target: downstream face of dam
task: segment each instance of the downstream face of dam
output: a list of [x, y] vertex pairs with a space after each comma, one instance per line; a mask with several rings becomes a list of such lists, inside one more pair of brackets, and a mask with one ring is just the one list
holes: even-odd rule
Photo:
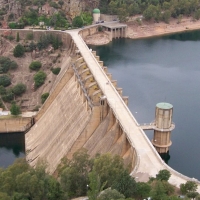
[[[89, 155], [94, 156], [98, 153], [102, 154], [108, 152], [119, 155], [123, 158], [126, 165], [131, 164], [132, 169], [135, 167], [137, 158], [135, 149], [130, 144], [125, 133], [120, 125], [108, 103], [102, 91], [82, 56], [77, 53], [77, 49], [72, 39], [68, 43], [69, 57], [56, 82], [51, 92], [49, 97], [35, 118], [35, 124], [25, 136], [26, 154], [26, 158], [31, 166], [35, 166], [39, 159], [44, 159], [48, 164], [48, 169], [50, 173], [53, 173], [64, 156], [71, 158], [76, 151], [82, 148], [87, 149]], [[107, 68], [103, 67], [103, 63], [99, 59], [94, 52], [92, 52], [100, 64], [103, 70], [107, 73]], [[116, 81], [113, 81], [111, 75], [108, 74], [109, 79], [116, 86]], [[120, 95], [122, 95], [122, 88], [116, 88]], [[127, 97], [123, 98], [127, 103]]]

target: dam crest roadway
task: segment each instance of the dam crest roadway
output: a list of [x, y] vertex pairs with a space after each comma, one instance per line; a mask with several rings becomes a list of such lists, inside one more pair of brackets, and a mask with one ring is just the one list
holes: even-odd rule
[[[25, 134], [26, 158], [32, 167], [35, 165], [39, 158], [45, 158], [49, 164], [49, 172], [53, 173], [63, 157], [66, 155], [70, 158], [74, 152], [83, 147], [88, 149], [89, 154], [93, 156], [97, 153], [106, 153], [102, 151], [117, 153], [125, 160], [125, 163], [132, 162], [132, 167], [131, 176], [135, 177], [136, 181], [145, 182], [149, 180], [149, 177], [155, 177], [159, 171], [165, 169], [171, 172], [169, 183], [180, 188], [180, 184], [189, 181], [195, 181], [198, 185], [197, 193], [200, 192], [200, 183], [197, 179], [188, 177], [179, 173], [167, 165], [161, 158], [139, 124], [130, 111], [126, 103], [127, 98], [121, 96], [121, 89], [116, 87], [116, 81], [111, 79], [111, 75], [107, 72], [107, 68], [103, 66], [103, 63], [95, 53], [88, 48], [83, 39], [85, 35], [92, 32], [92, 30], [88, 31], [87, 29], [79, 29], [64, 31], [52, 31], [61, 35], [69, 43], [70, 55], [76, 55], [71, 60], [66, 58], [66, 63], [71, 65], [61, 71], [62, 76], [60, 75], [49, 97], [36, 116], [34, 126]], [[106, 144], [104, 150], [104, 143], [109, 138], [112, 143]], [[96, 30], [97, 25], [90, 28]], [[71, 110], [73, 106], [78, 110]], [[95, 153], [91, 150], [96, 148]], [[72, 105], [68, 105], [70, 101]], [[113, 135], [114, 139], [110, 139]], [[109, 144], [112, 148], [108, 148]], [[95, 123], [99, 125], [94, 126]]]

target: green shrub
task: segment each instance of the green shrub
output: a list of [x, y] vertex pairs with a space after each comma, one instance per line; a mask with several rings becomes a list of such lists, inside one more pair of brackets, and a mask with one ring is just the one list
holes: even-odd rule
[[12, 90], [14, 94], [18, 96], [22, 94], [26, 91], [26, 85], [22, 83], [18, 83], [18, 84], [14, 86]]
[[1, 84], [0, 89], [0, 95], [5, 95], [6, 94], [6, 90]]
[[9, 28], [14, 29], [16, 28], [16, 23], [15, 22], [11, 22], [10, 24], [9, 22]]
[[50, 2], [50, 6], [55, 8], [58, 9], [59, 7], [59, 5], [55, 2]]
[[12, 89], [9, 89], [6, 93], [6, 94], [2, 96], [3, 101], [8, 102], [12, 102], [14, 98], [14, 92], [13, 94]]
[[62, 68], [56, 67], [58, 68], [52, 68], [51, 70], [53, 74], [58, 75], [61, 69]]
[[27, 33], [26, 38], [28, 40], [33, 40], [33, 33]]
[[11, 80], [9, 76], [5, 75], [1, 75], [3, 76], [0, 76], [0, 85], [4, 86], [5, 87], [9, 86], [11, 84]]
[[0, 59], [0, 73], [6, 73], [10, 70], [8, 69], [14, 69], [18, 67], [17, 63], [15, 61], [11, 61], [10, 58], [5, 57], [1, 56]]
[[83, 25], [83, 21], [81, 17], [82, 16], [76, 16], [74, 19], [73, 17], [72, 24], [74, 27], [82, 27]]
[[42, 65], [40, 61], [34, 61], [30, 64], [29, 68], [32, 70], [38, 71], [40, 69]]
[[41, 95], [41, 100], [42, 104], [45, 102], [49, 95], [49, 93], [45, 93]]
[[30, 50], [32, 51], [36, 49], [36, 45], [32, 40], [31, 43], [29, 45]]
[[9, 35], [5, 37], [7, 39], [11, 41], [15, 39], [14, 38], [12, 35]]
[[43, 84], [44, 84], [46, 77], [46, 76], [45, 72], [41, 71], [39, 71], [34, 75], [35, 87], [36, 88], [37, 88], [41, 86]]
[[22, 57], [24, 55], [25, 49], [21, 44], [19, 44], [14, 48], [14, 52], [13, 52], [15, 57]]
[[5, 57], [0, 57], [0, 73], [7, 73], [9, 69], [10, 65], [10, 61], [11, 62], [9, 58]]
[[84, 25], [91, 25], [93, 20], [92, 14], [89, 12], [83, 12], [85, 13], [81, 13], [81, 18], [83, 19]]
[[12, 22], [8, 24], [9, 28], [14, 29], [23, 29], [24, 27], [24, 23], [20, 23]]
[[5, 108], [5, 107], [2, 101], [0, 99], [0, 108], [6, 109]]
[[10, 69], [14, 70], [15, 69], [19, 66], [18, 65], [15, 61], [11, 61], [10, 65]]
[[103, 30], [102, 26], [98, 26], [98, 31], [100, 32], [104, 31]]
[[16, 103], [12, 103], [10, 110], [11, 114], [14, 115], [19, 115], [21, 113], [20, 108], [17, 104], [16, 106]]

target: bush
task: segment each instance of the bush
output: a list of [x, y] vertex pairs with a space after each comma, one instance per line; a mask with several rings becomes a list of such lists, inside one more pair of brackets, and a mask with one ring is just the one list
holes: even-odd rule
[[50, 2], [50, 6], [55, 8], [58, 9], [59, 7], [59, 5], [55, 2]]
[[83, 25], [83, 21], [81, 17], [80, 16], [76, 16], [72, 21], [72, 25], [75, 27], [82, 27]]
[[29, 33], [26, 35], [26, 39], [29, 40], [33, 40], [33, 33]]
[[11, 41], [15, 39], [14, 38], [12, 35], [9, 35], [5, 37], [7, 39]]
[[20, 108], [19, 106], [14, 103], [12, 103], [10, 110], [11, 114], [14, 115], [19, 115], [21, 113]]
[[2, 101], [0, 99], [0, 108], [6, 109], [5, 108], [5, 107]]
[[6, 94], [6, 90], [1, 84], [0, 89], [0, 95], [5, 95]]
[[20, 83], [16, 85], [15, 85], [12, 90], [14, 94], [18, 96], [22, 94], [26, 91], [26, 85], [22, 84], [24, 83]]
[[9, 58], [5, 57], [0, 57], [0, 73], [7, 73], [9, 69], [10, 63], [11, 62]]
[[11, 22], [13, 23], [9, 23], [9, 28], [14, 29], [15, 29], [17, 25], [16, 24], [15, 22]]
[[81, 14], [81, 18], [83, 19], [84, 25], [91, 25], [93, 20], [92, 14], [89, 12], [85, 12]]
[[61, 69], [62, 68], [56, 67], [58, 68], [52, 68], [51, 70], [53, 74], [58, 75]]
[[22, 57], [23, 56], [25, 51], [24, 47], [20, 44], [18, 44], [14, 49], [14, 56], [17, 57]]
[[8, 102], [9, 102], [13, 101], [14, 97], [14, 92], [13, 94], [12, 89], [11, 89], [7, 91], [5, 95], [2, 96], [3, 101]]
[[38, 71], [40, 69], [42, 65], [40, 61], [34, 61], [30, 64], [29, 68], [32, 70]]
[[19, 23], [11, 22], [10, 24], [9, 22], [9, 26], [8, 24], [9, 28], [14, 29], [23, 29], [24, 28], [24, 24], [23, 23]]
[[98, 200], [102, 200], [113, 199], [125, 199], [124, 195], [118, 192], [117, 190], [108, 188], [108, 189], [105, 190], [101, 192], [98, 198]]
[[19, 66], [18, 65], [15, 61], [11, 61], [10, 65], [10, 69], [14, 70], [15, 69]]
[[41, 100], [42, 104], [45, 102], [49, 95], [49, 93], [45, 93], [41, 95]]
[[17, 63], [15, 61], [11, 61], [10, 58], [5, 57], [1, 56], [0, 59], [0, 73], [6, 73], [10, 70], [8, 69], [14, 69], [18, 67]]
[[46, 78], [46, 74], [42, 71], [38, 71], [34, 76], [35, 86], [37, 88], [41, 86], [43, 84], [44, 84]]
[[11, 84], [11, 80], [9, 76], [5, 75], [1, 75], [3, 76], [0, 76], [0, 85], [6, 87], [10, 85]]

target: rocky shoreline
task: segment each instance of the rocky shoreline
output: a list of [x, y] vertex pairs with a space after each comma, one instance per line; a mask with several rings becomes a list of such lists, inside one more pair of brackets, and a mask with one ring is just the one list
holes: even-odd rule
[[[164, 35], [174, 33], [196, 30], [200, 29], [200, 20], [196, 20], [194, 21], [191, 17], [189, 18], [182, 18], [181, 20], [175, 19], [170, 20], [170, 21], [169, 25], [163, 22], [156, 23], [152, 22], [141, 22], [141, 24], [140, 24], [134, 20], [126, 23], [128, 27], [127, 30], [127, 38], [136, 39], [146, 38]], [[97, 45], [102, 45], [107, 44], [111, 41], [108, 36], [105, 32], [100, 32], [93, 35], [88, 36], [85, 40], [86, 44]]]

